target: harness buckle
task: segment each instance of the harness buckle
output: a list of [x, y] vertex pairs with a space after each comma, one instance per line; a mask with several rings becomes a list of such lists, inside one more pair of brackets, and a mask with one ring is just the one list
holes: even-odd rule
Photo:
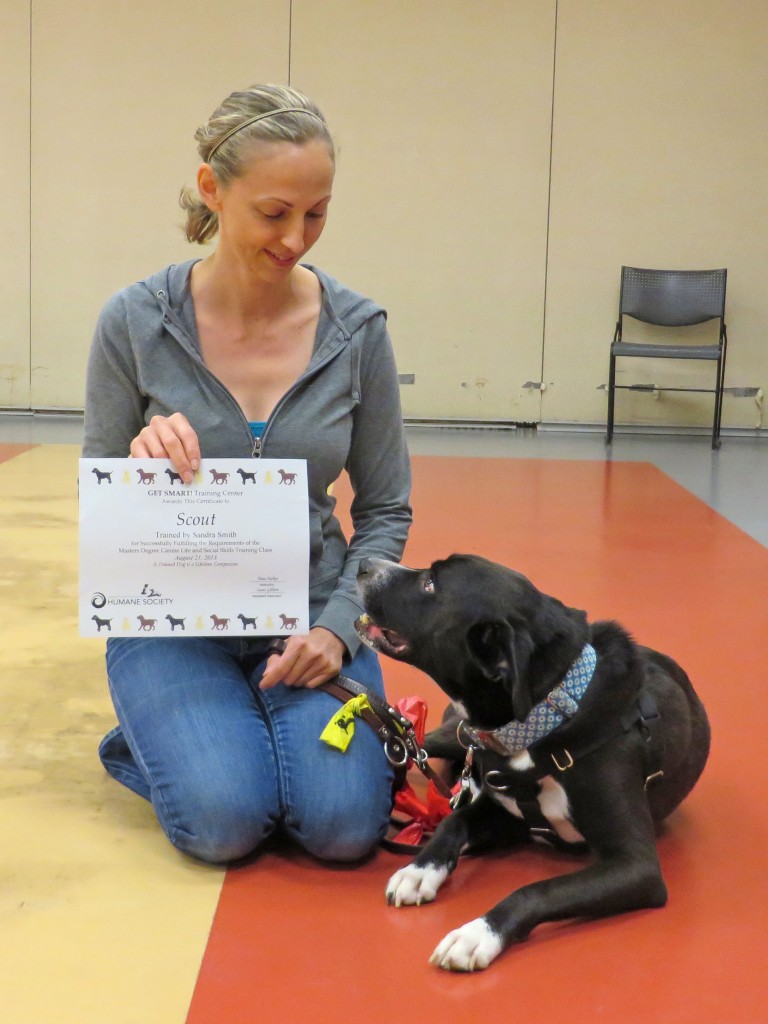
[[563, 764], [560, 764], [555, 753], [551, 753], [550, 756], [555, 766], [560, 772], [564, 772], [570, 769], [574, 763], [574, 759], [567, 749], [563, 748], [562, 754], [564, 754], [567, 759], [567, 763]]

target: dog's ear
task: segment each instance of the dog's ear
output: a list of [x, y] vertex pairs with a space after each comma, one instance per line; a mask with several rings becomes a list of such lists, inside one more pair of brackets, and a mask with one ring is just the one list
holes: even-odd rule
[[506, 620], [493, 620], [472, 624], [467, 635], [469, 653], [485, 676], [490, 680], [501, 683], [511, 697], [515, 719], [523, 721], [531, 711], [533, 705], [528, 683], [528, 666], [533, 646], [529, 635], [525, 629], [515, 631]]

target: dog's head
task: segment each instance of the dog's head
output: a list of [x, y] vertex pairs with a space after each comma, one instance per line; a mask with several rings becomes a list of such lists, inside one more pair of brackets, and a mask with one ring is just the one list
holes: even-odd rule
[[371, 648], [423, 670], [460, 706], [474, 725], [491, 730], [513, 720], [523, 721], [533, 706], [557, 684], [589, 638], [586, 615], [540, 592], [524, 575], [474, 555], [453, 555], [419, 571], [377, 559], [362, 560], [357, 579], [366, 613], [356, 624], [360, 636]]

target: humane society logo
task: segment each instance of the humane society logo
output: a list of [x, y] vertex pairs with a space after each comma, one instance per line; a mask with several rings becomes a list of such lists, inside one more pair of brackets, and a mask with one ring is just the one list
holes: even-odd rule
[[[173, 598], [165, 598], [148, 583], [145, 583], [139, 595], [137, 596], [106, 595], [102, 592], [95, 592], [92, 596], [90, 603], [94, 611], [100, 611], [109, 605], [116, 606], [124, 610], [126, 606], [138, 606], [169, 605], [173, 604]], [[95, 614], [91, 617], [96, 626], [97, 632], [101, 633], [102, 629], [111, 632], [113, 619]], [[149, 620], [138, 614], [139, 630], [154, 628], [156, 620]]]
[[106, 604], [173, 604], [173, 597], [165, 597], [157, 590], [149, 584], [145, 583], [138, 597], [109, 597], [97, 591], [91, 599], [91, 605], [95, 608], [102, 608]]
[[130, 595], [112, 595], [108, 596], [101, 592], [95, 592], [91, 599], [91, 606], [98, 611], [108, 605], [139, 605], [168, 605], [173, 604], [173, 598], [165, 598], [149, 584], [145, 583], [143, 588], [138, 596]]

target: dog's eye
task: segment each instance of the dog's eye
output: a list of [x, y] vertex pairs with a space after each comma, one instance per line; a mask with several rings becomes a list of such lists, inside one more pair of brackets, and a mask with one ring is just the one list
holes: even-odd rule
[[422, 588], [424, 592], [429, 593], [433, 593], [435, 589], [433, 577], [430, 575], [426, 575], [422, 581]]

